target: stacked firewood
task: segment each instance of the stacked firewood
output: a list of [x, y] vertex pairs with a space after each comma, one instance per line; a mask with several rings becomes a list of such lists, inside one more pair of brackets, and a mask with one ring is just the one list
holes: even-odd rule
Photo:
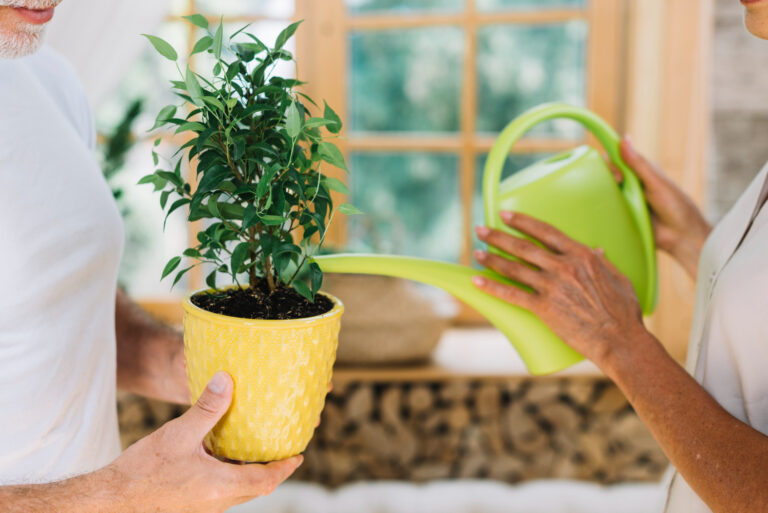
[[[565, 378], [451, 379], [431, 381], [351, 381], [337, 384], [328, 397], [321, 424], [305, 453], [305, 461], [295, 477], [335, 487], [352, 481], [390, 479], [420, 481], [451, 478], [489, 478], [513, 483], [536, 478], [562, 478], [590, 480], [605, 483], [625, 481], [657, 481], [668, 464], [663, 454], [619, 390], [605, 378], [569, 377]], [[184, 408], [125, 394], [120, 396], [119, 407], [122, 440], [126, 446], [149, 433], [168, 420], [182, 413]]]
[[451, 380], [421, 383], [384, 383], [354, 382], [338, 385], [329, 398], [322, 422], [305, 454], [305, 460], [297, 477], [333, 486], [357, 480], [396, 479], [420, 481], [451, 478], [488, 478], [511, 482], [541, 478], [571, 478], [610, 483], [629, 480], [654, 481], [660, 478], [667, 464], [665, 457], [619, 390], [605, 379], [572, 378], [568, 379]]

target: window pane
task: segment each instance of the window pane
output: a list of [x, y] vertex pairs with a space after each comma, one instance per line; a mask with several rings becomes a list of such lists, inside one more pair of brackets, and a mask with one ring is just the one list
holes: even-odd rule
[[350, 128], [354, 131], [416, 131], [449, 132], [459, 130], [459, 105], [464, 31], [457, 27], [431, 27], [416, 29], [407, 29], [352, 33], [349, 37], [350, 52], [349, 87], [349, 108]]
[[439, 12], [453, 11], [453, 12], [462, 10], [464, 6], [464, 0], [346, 0], [346, 2], [349, 12], [355, 14], [376, 12], [399, 13], [409, 14], [414, 12], [433, 11], [441, 11]]
[[[120, 187], [122, 194], [117, 203], [123, 213], [126, 235], [126, 243], [120, 271], [120, 281], [131, 294], [144, 298], [159, 298], [182, 295], [188, 287], [188, 274], [171, 290], [173, 275], [161, 281], [162, 270], [169, 259], [182, 253], [187, 247], [187, 235], [186, 208], [179, 209], [170, 216], [163, 232], [163, 220], [165, 215], [159, 205], [160, 193], [154, 193], [152, 185], [136, 185], [140, 178], [156, 169], [153, 165], [151, 153], [153, 145], [152, 139], [138, 142], [128, 156], [125, 167], [114, 175], [110, 185]], [[162, 143], [157, 149], [159, 154], [170, 158], [177, 148]], [[168, 169], [173, 167], [169, 164], [163, 168]]]
[[532, 10], [530, 9], [540, 10], [554, 8], [581, 8], [585, 7], [585, 0], [476, 0], [478, 10], [483, 11], [514, 10]]
[[[477, 129], [482, 132], [499, 132], [505, 125], [527, 109], [542, 103], [556, 101], [583, 106], [586, 101], [586, 49], [587, 25], [582, 20], [563, 23], [532, 25], [495, 25], [482, 27], [479, 32], [478, 77], [478, 106]], [[530, 134], [561, 138], [579, 138], [582, 132], [578, 124], [565, 120], [556, 120], [534, 128]]]
[[217, 16], [221, 15], [228, 16], [236, 15], [247, 16], [264, 16], [278, 18], [289, 18], [293, 15], [294, 9], [294, 0], [197, 0], [197, 10], [202, 13]]
[[349, 217], [349, 250], [409, 255], [458, 262], [461, 247], [461, 207], [459, 189], [458, 157], [454, 155], [426, 153], [387, 154], [383, 153], [353, 153], [350, 160], [351, 201], [366, 214]]
[[[483, 176], [487, 155], [478, 155], [476, 159], [475, 188], [472, 207], [472, 226], [468, 228], [472, 231], [473, 249], [486, 249], [485, 244], [478, 240], [474, 233], [474, 227], [480, 225], [484, 225], [485, 221], [482, 188]], [[502, 173], [502, 180], [510, 176], [516, 172], [536, 162], [555, 155], [555, 153], [532, 153], [528, 154], [510, 154], [506, 161]], [[473, 258], [473, 266], [479, 267], [477, 264]]]
[[[126, 71], [118, 86], [101, 103], [95, 113], [97, 128], [100, 132], [111, 131], [122, 118], [131, 103], [139, 98], [145, 101], [142, 112], [134, 128], [134, 133], [143, 134], [154, 124], [155, 117], [162, 107], [169, 104], [180, 104], [180, 99], [171, 92], [170, 80], [179, 80], [179, 74], [174, 63], [159, 55], [146, 39], [143, 43], [145, 49], [140, 56]], [[188, 29], [180, 22], [164, 23], [157, 32], [157, 35], [165, 39], [182, 55], [187, 47]]]

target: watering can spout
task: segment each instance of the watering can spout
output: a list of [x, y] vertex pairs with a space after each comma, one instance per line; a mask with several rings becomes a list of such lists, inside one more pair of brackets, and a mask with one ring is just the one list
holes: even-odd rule
[[563, 343], [534, 315], [528, 311], [512, 305], [478, 290], [471, 281], [474, 276], [484, 276], [500, 281], [504, 280], [490, 271], [482, 271], [460, 265], [412, 257], [356, 254], [341, 254], [315, 257], [315, 261], [324, 273], [345, 273], [390, 276], [420, 282], [440, 288], [477, 310], [508, 338], [519, 354], [532, 374], [548, 374], [562, 370], [583, 359], [581, 355]]
[[[503, 210], [522, 212], [551, 224], [573, 238], [592, 247], [603, 247], [606, 255], [632, 282], [644, 313], [650, 313], [655, 306], [657, 281], [654, 240], [648, 211], [639, 180], [621, 159], [617, 134], [607, 123], [586, 109], [562, 104], [548, 104], [531, 109], [513, 121], [503, 130], [489, 153], [483, 177], [483, 196], [486, 225], [519, 236], [525, 236], [505, 225], [498, 214]], [[557, 372], [577, 362], [583, 358], [561, 340], [531, 312], [483, 293], [472, 284], [472, 277], [480, 275], [519, 286], [491, 271], [480, 271], [464, 266], [409, 257], [368, 255], [335, 255], [315, 258], [323, 272], [387, 275], [426, 283], [443, 289], [477, 310], [509, 338], [530, 371], [535, 374]], [[556, 118], [567, 118], [580, 122], [595, 135], [624, 177], [619, 186], [597, 150], [584, 146], [534, 164], [501, 181], [502, 169], [514, 143], [536, 124]]]

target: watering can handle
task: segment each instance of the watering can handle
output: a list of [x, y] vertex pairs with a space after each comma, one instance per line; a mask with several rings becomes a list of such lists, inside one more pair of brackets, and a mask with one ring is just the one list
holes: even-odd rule
[[[655, 246], [651, 222], [640, 181], [620, 156], [620, 138], [610, 125], [598, 116], [587, 109], [559, 103], [551, 103], [538, 106], [527, 111], [506, 126], [495, 142], [488, 156], [485, 167], [483, 181], [483, 195], [486, 223], [491, 224], [499, 212], [499, 200], [498, 189], [504, 163], [512, 147], [526, 132], [539, 123], [556, 118], [567, 118], [577, 121], [586, 127], [597, 139], [606, 151], [610, 159], [623, 175], [623, 180], [620, 188], [635, 223], [639, 231], [645, 252], [645, 258], [649, 271], [650, 290], [655, 290], [656, 277]], [[644, 312], [652, 311], [656, 301], [655, 295], [649, 295], [643, 307]]]

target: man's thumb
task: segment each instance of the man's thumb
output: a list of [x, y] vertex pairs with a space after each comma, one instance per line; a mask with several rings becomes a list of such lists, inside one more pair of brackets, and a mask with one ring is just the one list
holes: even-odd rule
[[194, 443], [199, 443], [226, 412], [230, 405], [233, 391], [233, 383], [229, 374], [223, 371], [219, 371], [214, 375], [197, 401], [181, 418], [185, 435], [193, 438]]

